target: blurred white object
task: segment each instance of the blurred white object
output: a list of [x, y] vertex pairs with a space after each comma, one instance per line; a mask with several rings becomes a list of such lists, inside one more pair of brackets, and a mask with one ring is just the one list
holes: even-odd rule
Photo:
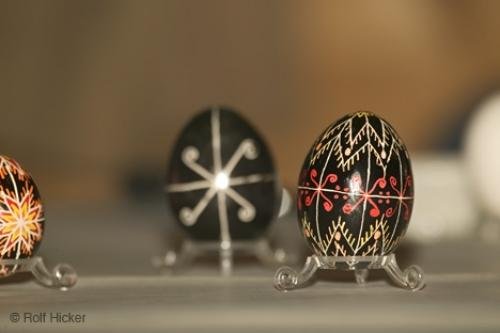
[[292, 206], [292, 202], [291, 197], [289, 191], [285, 188], [283, 186], [282, 191], [281, 202], [279, 210], [278, 217], [281, 217], [289, 213]]
[[471, 197], [468, 184], [465, 180], [465, 169], [461, 159], [458, 155], [436, 154], [413, 154], [412, 159], [412, 164], [415, 182], [415, 199], [413, 212], [407, 235], [409, 239], [419, 242], [432, 242], [441, 240], [462, 238], [474, 232], [479, 219], [478, 212]]
[[481, 104], [472, 119], [468, 127], [465, 140], [464, 155], [467, 174], [469, 184], [477, 199], [478, 206], [485, 211], [488, 218], [494, 218], [500, 221], [500, 110], [500, 93], [497, 93]]

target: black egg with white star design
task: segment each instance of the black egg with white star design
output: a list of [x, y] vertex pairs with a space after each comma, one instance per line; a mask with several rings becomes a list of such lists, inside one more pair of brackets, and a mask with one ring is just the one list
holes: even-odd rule
[[166, 180], [167, 202], [172, 214], [191, 239], [203, 241], [224, 241], [256, 239], [264, 235], [272, 221], [276, 217], [280, 199], [280, 193], [275, 169], [271, 154], [262, 138], [252, 126], [236, 112], [227, 108], [213, 107], [194, 116], [181, 132], [171, 154]]

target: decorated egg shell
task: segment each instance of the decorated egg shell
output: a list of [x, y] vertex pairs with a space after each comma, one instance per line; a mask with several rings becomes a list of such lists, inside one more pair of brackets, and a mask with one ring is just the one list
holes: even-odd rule
[[346, 116], [329, 126], [318, 138], [311, 148], [304, 162], [298, 184], [298, 210], [299, 224], [305, 238], [315, 253], [320, 256], [362, 256], [383, 255], [391, 253], [396, 249], [407, 229], [412, 210], [414, 189], [411, 166], [407, 149], [393, 127], [381, 118], [369, 112], [358, 112]]
[[264, 141], [252, 126], [235, 112], [227, 108], [215, 107], [204, 111], [194, 117], [183, 129], [172, 152], [166, 179], [167, 201], [178, 223], [191, 238], [201, 240], [217, 240], [228, 241], [232, 239], [253, 239], [262, 235], [266, 230], [277, 213], [279, 197], [277, 178], [271, 155]]
[[[29, 258], [35, 253], [39, 245], [43, 235], [44, 225], [44, 212], [37, 186], [31, 176], [14, 160], [8, 157], [0, 155], [0, 260]], [[4, 265], [0, 264], [0, 277], [8, 275], [14, 272], [17, 267], [16, 265]]]

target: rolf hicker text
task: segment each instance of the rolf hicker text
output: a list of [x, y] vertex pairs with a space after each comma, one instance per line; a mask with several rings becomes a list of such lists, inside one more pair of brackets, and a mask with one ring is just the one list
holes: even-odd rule
[[63, 324], [80, 323], [84, 323], [86, 319], [86, 315], [77, 313], [65, 312], [24, 312], [21, 317], [24, 323], [34, 323], [32, 324], [41, 323], [39, 324], [48, 323], [59, 323]]

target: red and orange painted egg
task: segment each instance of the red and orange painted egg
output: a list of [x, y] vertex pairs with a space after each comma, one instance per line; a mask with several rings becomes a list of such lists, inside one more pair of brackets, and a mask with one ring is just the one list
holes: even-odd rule
[[44, 211], [36, 185], [31, 176], [14, 160], [8, 157], [0, 155], [0, 277], [6, 276], [12, 273], [17, 269], [17, 265], [8, 263], [6, 265], [5, 260], [30, 258], [36, 251], [39, 245], [43, 235], [44, 223]]
[[306, 240], [316, 254], [322, 256], [368, 256], [389, 254], [395, 250], [406, 232], [412, 211], [414, 192], [413, 177], [408, 152], [404, 144], [392, 126], [383, 119], [370, 112], [359, 112], [345, 116], [329, 126], [318, 138], [312, 146], [305, 160], [299, 177], [298, 190], [298, 207], [299, 225]]

